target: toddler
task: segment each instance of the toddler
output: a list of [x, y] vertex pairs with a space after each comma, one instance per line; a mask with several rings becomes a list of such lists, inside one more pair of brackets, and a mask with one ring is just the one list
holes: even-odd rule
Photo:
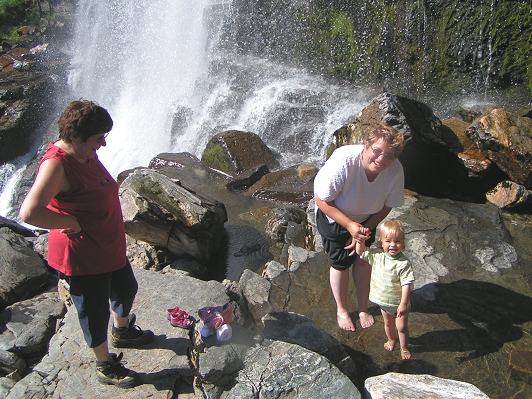
[[414, 280], [413, 270], [410, 262], [403, 253], [405, 246], [405, 237], [404, 226], [400, 220], [388, 220], [381, 225], [376, 249], [365, 250], [364, 257], [372, 266], [369, 300], [380, 307], [383, 318], [387, 341], [384, 345], [385, 350], [393, 352], [396, 342], [396, 327], [398, 333], [401, 351], [401, 359], [406, 360], [411, 358], [408, 343], [408, 326], [409, 298], [412, 284]]

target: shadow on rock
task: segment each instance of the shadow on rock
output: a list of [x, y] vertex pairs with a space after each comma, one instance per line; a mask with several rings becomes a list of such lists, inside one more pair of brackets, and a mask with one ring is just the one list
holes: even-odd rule
[[421, 288], [422, 290], [433, 291], [434, 301], [427, 301], [413, 291], [412, 306], [412, 312], [440, 314], [446, 313], [456, 323], [464, 329], [445, 330], [428, 332], [418, 337], [410, 337], [411, 344], [417, 346], [416, 352], [433, 352], [438, 351], [461, 352], [471, 352], [465, 357], [456, 359], [460, 362], [474, 359], [499, 350], [505, 342], [511, 342], [519, 339], [523, 336], [522, 329], [516, 326], [532, 320], [532, 298], [526, 296], [492, 283], [468, 280], [464, 279], [450, 283], [438, 283]]

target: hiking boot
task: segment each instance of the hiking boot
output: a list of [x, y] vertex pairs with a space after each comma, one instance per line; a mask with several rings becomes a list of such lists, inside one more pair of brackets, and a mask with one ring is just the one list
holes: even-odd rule
[[126, 368], [122, 362], [123, 352], [118, 355], [111, 353], [112, 360], [105, 362], [101, 362], [97, 361], [96, 364], [97, 377], [100, 383], [108, 385], [115, 385], [121, 388], [131, 388], [136, 386], [142, 384], [140, 377], [136, 372]]
[[154, 335], [152, 331], [148, 330], [143, 331], [139, 326], [135, 325], [136, 317], [133, 313], [129, 315], [129, 322], [127, 327], [117, 328], [113, 326], [112, 329], [111, 340], [112, 346], [117, 348], [128, 347], [138, 347], [149, 343], [154, 340]]

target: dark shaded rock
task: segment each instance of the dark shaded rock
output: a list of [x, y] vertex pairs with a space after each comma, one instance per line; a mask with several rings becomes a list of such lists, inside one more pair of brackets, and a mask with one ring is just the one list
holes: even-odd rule
[[11, 230], [16, 233], [25, 237], [35, 237], [35, 235], [33, 231], [17, 223], [12, 220], [0, 216], [0, 228], [5, 227], [9, 228]]
[[229, 189], [234, 189], [232, 190], [248, 187], [252, 185], [265, 175], [269, 173], [269, 168], [265, 165], [261, 165], [250, 170], [245, 171], [231, 178], [225, 186]]
[[0, 231], [0, 251], [1, 255], [0, 260], [0, 304], [11, 304], [29, 297], [33, 294], [48, 281], [48, 272], [45, 264], [42, 259], [21, 236], [4, 227]]
[[35, 140], [35, 131], [48, 116], [54, 105], [48, 100], [55, 89], [54, 78], [49, 74], [32, 72], [18, 73], [13, 72], [9, 74], [3, 72], [0, 78], [0, 100], [3, 104], [0, 108], [0, 164], [14, 159], [28, 152], [31, 148]]
[[371, 103], [363, 109], [354, 123], [353, 135], [364, 137], [368, 132], [380, 124], [392, 126], [405, 134], [406, 143], [403, 151], [399, 157], [405, 171], [405, 188], [412, 190], [424, 195], [462, 199], [467, 199], [479, 202], [484, 202], [485, 198], [483, 194], [486, 190], [478, 187], [478, 182], [470, 181], [467, 171], [455, 154], [463, 150], [462, 145], [452, 130], [442, 124], [440, 119], [436, 117], [431, 109], [424, 103], [404, 97], [389, 93], [383, 93], [373, 99]]
[[23, 373], [26, 369], [26, 363], [22, 357], [12, 352], [0, 348], [0, 371], [3, 375], [7, 375], [14, 372]]
[[273, 172], [266, 175], [253, 185], [246, 191], [246, 195], [252, 196], [253, 198], [288, 205], [306, 206], [313, 197], [313, 179], [305, 175], [301, 178], [298, 170], [298, 166], [292, 166], [292, 167]]
[[268, 217], [265, 229], [267, 235], [273, 240], [279, 242], [284, 242], [287, 229], [290, 222], [294, 222], [297, 224], [306, 223], [306, 213], [302, 208], [294, 206], [288, 206], [281, 208], [276, 208], [272, 209]]
[[205, 165], [216, 170], [226, 173], [232, 176], [236, 175], [246, 170], [252, 169], [264, 164], [271, 170], [278, 168], [279, 164], [271, 150], [266, 146], [259, 136], [253, 133], [233, 130], [216, 135], [212, 138], [206, 146], [203, 152], [201, 162]]

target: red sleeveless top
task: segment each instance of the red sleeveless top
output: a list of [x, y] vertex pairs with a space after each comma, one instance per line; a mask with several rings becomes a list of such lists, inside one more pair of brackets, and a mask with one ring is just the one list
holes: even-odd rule
[[79, 234], [61, 234], [59, 229], [50, 229], [48, 244], [48, 262], [50, 266], [68, 276], [92, 275], [110, 272], [124, 267], [126, 262], [126, 248], [124, 224], [118, 193], [118, 185], [98, 159], [90, 159], [88, 163], [80, 163], [71, 155], [51, 143], [39, 164], [48, 159], [55, 159], [61, 162], [71, 186], [69, 193], [60, 193], [49, 202], [47, 208], [58, 213], [71, 215], [77, 218], [82, 229]]

